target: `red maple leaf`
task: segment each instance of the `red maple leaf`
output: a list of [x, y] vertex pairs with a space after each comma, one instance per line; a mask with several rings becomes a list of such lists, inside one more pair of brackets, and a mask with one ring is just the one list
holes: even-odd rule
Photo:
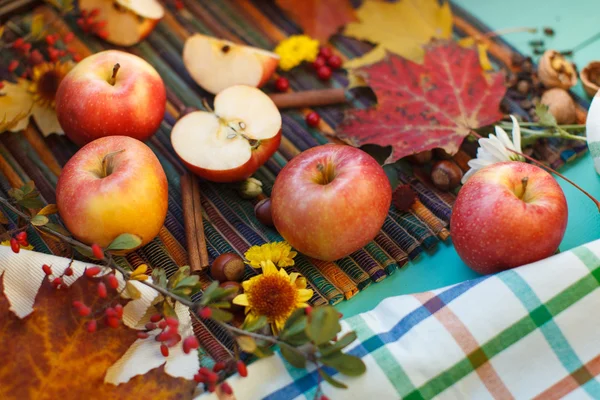
[[374, 108], [350, 110], [336, 132], [337, 136], [356, 146], [371, 144], [382, 146], [392, 146], [392, 153], [386, 162], [392, 163], [405, 156], [440, 147], [452, 155], [457, 152], [463, 140], [473, 129], [492, 124], [501, 118], [499, 106], [505, 92], [504, 78], [501, 72], [485, 73], [481, 68], [477, 50], [473, 48], [464, 48], [452, 41], [437, 41], [425, 46], [424, 64], [420, 65], [390, 53], [380, 62], [358, 69], [357, 73], [363, 77], [376, 94], [379, 103]]

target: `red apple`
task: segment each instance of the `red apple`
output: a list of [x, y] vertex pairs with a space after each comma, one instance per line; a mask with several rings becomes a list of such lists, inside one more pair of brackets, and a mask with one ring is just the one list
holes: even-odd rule
[[450, 226], [453, 244], [459, 256], [471, 268], [477, 272], [484, 274], [494, 273], [540, 260], [553, 255], [560, 243], [566, 230], [568, 213], [566, 200], [561, 188], [551, 175], [537, 166], [520, 162], [505, 162], [491, 165], [482, 169], [470, 178], [460, 191], [453, 208]]
[[280, 234], [297, 250], [309, 256], [322, 260], [331, 261], [344, 257], [366, 245], [375, 237], [381, 228], [388, 213], [391, 201], [391, 187], [383, 168], [369, 155], [361, 150], [347, 145], [328, 144], [309, 149], [292, 159], [280, 172], [275, 181], [271, 196], [271, 206], [273, 222]]
[[163, 118], [166, 105], [166, 92], [162, 79], [154, 68], [144, 60], [132, 54], [114, 50], [108, 50], [87, 57], [74, 67], [62, 81], [56, 94], [56, 107], [58, 120], [65, 133], [72, 141], [81, 146], [98, 138], [117, 134], [131, 137], [141, 140], [146, 140], [156, 132]]
[[96, 243], [104, 248], [122, 233], [131, 233], [140, 237], [143, 245], [152, 240], [159, 232], [166, 216], [168, 203], [168, 186], [166, 177], [159, 161], [150, 148], [138, 140], [123, 136], [109, 136], [94, 141], [81, 148], [65, 165], [59, 178], [56, 189], [56, 201], [59, 213], [68, 230], [79, 240], [88, 244]]
[[214, 112], [198, 111], [189, 113], [177, 121], [171, 132], [171, 141], [175, 151], [189, 169], [199, 176], [211, 181], [220, 182], [231, 182], [243, 180], [248, 177], [267, 161], [278, 148], [281, 138], [281, 115], [272, 100], [260, 90], [253, 87], [240, 85], [223, 90], [214, 99]]
[[279, 55], [262, 49], [238, 44], [224, 40], [199, 34], [195, 34], [187, 39], [183, 51], [182, 59], [190, 75], [202, 88], [211, 93], [216, 94], [229, 87], [237, 85], [246, 85], [256, 87], [260, 87], [267, 82], [279, 64]]

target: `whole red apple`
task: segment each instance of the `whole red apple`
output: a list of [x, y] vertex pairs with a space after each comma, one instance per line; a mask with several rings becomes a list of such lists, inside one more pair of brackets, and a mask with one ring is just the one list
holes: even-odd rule
[[154, 68], [140, 57], [117, 50], [108, 50], [89, 56], [76, 65], [63, 79], [56, 93], [56, 108], [58, 120], [66, 135], [75, 143], [81, 146], [101, 137], [115, 135], [129, 136], [141, 140], [146, 140], [156, 132], [164, 116], [166, 104], [166, 92], [162, 79]]
[[59, 178], [56, 189], [56, 201], [59, 213], [68, 230], [79, 240], [88, 244], [96, 243], [104, 248], [121, 233], [137, 234], [142, 240], [142, 246], [152, 240], [158, 233], [166, 217], [168, 202], [168, 186], [166, 177], [159, 161], [150, 148], [138, 140], [123, 136], [109, 136], [94, 141], [81, 148], [65, 165]]
[[297, 250], [307, 255], [321, 260], [332, 261], [348, 255], [364, 246], [374, 238], [380, 230], [387, 215], [391, 201], [391, 186], [383, 169], [371, 156], [359, 149], [347, 145], [328, 144], [309, 149], [292, 159], [280, 172], [275, 181], [271, 196], [271, 205], [273, 222], [280, 234]]
[[454, 247], [461, 258], [471, 269], [483, 274], [493, 273], [530, 263], [553, 255], [560, 243], [566, 230], [568, 214], [566, 199], [561, 188], [551, 175], [537, 166], [520, 162], [505, 162], [491, 165], [482, 169], [470, 178], [460, 191], [453, 208], [450, 228]]

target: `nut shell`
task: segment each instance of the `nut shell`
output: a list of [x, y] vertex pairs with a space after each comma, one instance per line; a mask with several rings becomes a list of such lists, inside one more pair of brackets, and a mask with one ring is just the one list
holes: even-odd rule
[[575, 122], [577, 118], [576, 106], [574, 101], [566, 90], [554, 88], [546, 91], [542, 96], [541, 103], [547, 105], [551, 114], [554, 116], [558, 124], [571, 124]]
[[217, 280], [222, 283], [228, 281], [241, 282], [243, 278], [245, 267], [244, 260], [238, 255], [234, 253], [224, 253], [217, 257], [211, 265], [210, 271], [212, 278]]
[[257, 203], [254, 208], [254, 212], [256, 217], [263, 225], [271, 227], [274, 226], [272, 217], [271, 208], [271, 198], [266, 198]]
[[431, 178], [435, 186], [439, 189], [445, 191], [453, 190], [460, 185], [463, 174], [462, 170], [453, 162], [448, 160], [443, 160], [434, 164], [431, 171]]
[[577, 74], [573, 64], [566, 60], [561, 54], [554, 50], [547, 50], [541, 57], [538, 68], [538, 75], [541, 82], [548, 88], [559, 88], [567, 90], [577, 84]]
[[600, 89], [600, 61], [593, 61], [584, 67], [580, 74], [580, 78], [583, 86], [588, 96], [593, 97]]

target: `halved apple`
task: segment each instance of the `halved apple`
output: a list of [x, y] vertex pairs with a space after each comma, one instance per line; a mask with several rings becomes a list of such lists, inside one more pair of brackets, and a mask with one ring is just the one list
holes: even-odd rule
[[249, 86], [237, 85], [228, 88], [218, 94], [214, 101], [214, 112], [198, 111], [187, 114], [176, 123], [171, 132], [171, 140], [174, 150], [188, 168], [198, 176], [214, 182], [233, 182], [245, 179], [254, 173], [259, 167], [265, 163], [278, 148], [280, 143], [282, 121], [280, 112], [270, 98], [260, 90]]
[[199, 34], [195, 34], [186, 40], [183, 51], [183, 61], [190, 75], [202, 88], [211, 93], [216, 94], [229, 87], [236, 85], [246, 85], [256, 87], [260, 87], [267, 82], [279, 64], [279, 56], [274, 53], [257, 48], [243, 45]]
[[149, 35], [156, 25], [164, 15], [164, 10], [161, 4], [156, 0], [79, 0], [79, 5], [80, 9], [90, 12], [95, 9], [99, 10], [97, 21], [106, 21], [106, 26], [104, 29], [109, 35], [104, 39], [113, 44], [123, 46], [130, 46], [139, 42]]

